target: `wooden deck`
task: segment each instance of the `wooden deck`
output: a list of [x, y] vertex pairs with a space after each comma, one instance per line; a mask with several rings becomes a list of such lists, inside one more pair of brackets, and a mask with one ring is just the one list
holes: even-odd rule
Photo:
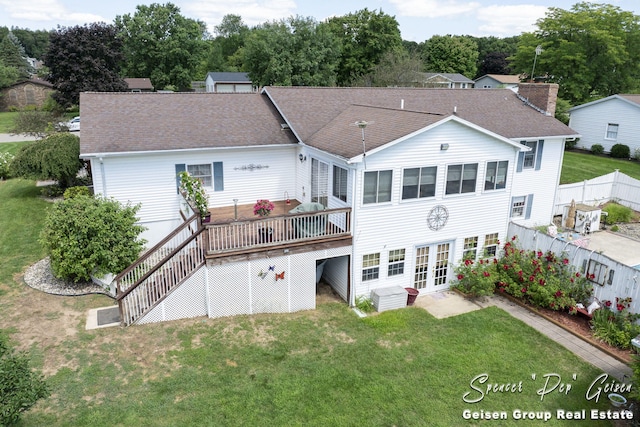
[[[211, 217], [210, 223], [214, 223], [227, 222], [236, 220], [241, 221], [255, 219], [259, 219], [259, 216], [254, 215], [253, 210], [254, 203], [249, 204], [242, 204], [237, 206], [237, 219], [235, 216], [235, 210], [233, 205], [221, 207], [211, 208], [209, 210]], [[285, 200], [272, 201], [275, 207], [270, 216], [278, 216], [288, 214], [290, 210], [300, 205], [300, 202], [292, 198], [289, 205], [287, 205]]]
[[207, 244], [205, 249], [206, 259], [252, 254], [277, 249], [296, 248], [301, 251], [307, 245], [310, 251], [315, 244], [332, 242], [339, 245], [351, 245], [351, 208], [328, 209], [323, 211], [290, 214], [289, 211], [301, 204], [298, 200], [292, 200], [288, 206], [285, 201], [274, 201], [275, 208], [268, 217], [260, 217], [253, 214], [253, 204], [238, 205], [237, 209], [233, 206], [210, 209], [211, 215], [210, 222], [204, 224]]

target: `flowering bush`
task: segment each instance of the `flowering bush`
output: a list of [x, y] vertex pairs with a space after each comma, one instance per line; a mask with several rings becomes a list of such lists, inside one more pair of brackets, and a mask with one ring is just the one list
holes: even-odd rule
[[268, 200], [266, 199], [260, 199], [262, 200], [257, 200], [253, 210], [254, 211], [254, 215], [258, 215], [262, 217], [264, 216], [268, 216], [274, 208], [274, 204]]
[[458, 266], [454, 270], [456, 275], [456, 279], [452, 286], [464, 293], [472, 297], [479, 297], [493, 294], [495, 290], [495, 285], [498, 276], [496, 267], [499, 260], [495, 259], [487, 260], [481, 259], [477, 261], [470, 259], [466, 259]]
[[503, 248], [503, 255], [498, 264], [500, 279], [497, 285], [498, 290], [537, 306], [558, 310], [572, 308], [579, 302], [586, 305], [592, 292], [592, 287], [587, 278], [574, 268], [566, 257], [557, 255], [550, 251], [528, 251], [518, 248], [515, 236], [511, 241], [506, 243]]
[[9, 168], [10, 164], [14, 157], [11, 153], [5, 152], [0, 152], [0, 180], [4, 179], [9, 178], [10, 174], [10, 170]]
[[456, 277], [452, 286], [473, 296], [490, 295], [494, 290], [505, 293], [534, 305], [557, 310], [573, 308], [578, 302], [587, 305], [592, 291], [592, 286], [585, 276], [575, 270], [566, 257], [558, 257], [554, 252], [526, 251], [518, 247], [516, 237], [505, 243], [501, 249], [501, 257], [475, 261], [471, 259], [464, 260], [454, 269]]
[[622, 298], [616, 297], [615, 304], [609, 300], [603, 301], [604, 308], [595, 311], [591, 321], [593, 328], [594, 336], [609, 344], [620, 348], [627, 349], [631, 347], [631, 340], [640, 333], [640, 325], [635, 323], [640, 317], [640, 315], [628, 312], [628, 310], [632, 301], [631, 297]]

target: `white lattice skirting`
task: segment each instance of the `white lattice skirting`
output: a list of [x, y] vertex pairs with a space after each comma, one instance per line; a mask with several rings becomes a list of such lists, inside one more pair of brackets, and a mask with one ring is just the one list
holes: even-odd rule
[[[316, 288], [316, 261], [351, 254], [351, 246], [315, 251], [291, 255], [203, 267], [171, 293], [168, 297], [139, 320], [138, 324], [151, 323], [203, 316], [216, 317], [261, 313], [286, 313], [315, 308]], [[349, 278], [343, 277], [341, 281], [347, 283]]]

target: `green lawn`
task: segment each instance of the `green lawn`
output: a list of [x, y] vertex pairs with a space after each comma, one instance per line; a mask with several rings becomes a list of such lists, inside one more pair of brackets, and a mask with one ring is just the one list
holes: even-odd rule
[[622, 172], [636, 179], [640, 179], [640, 162], [613, 158], [604, 156], [599, 156], [571, 151], [565, 151], [560, 184], [574, 183], [593, 178], [610, 173], [618, 169]]
[[9, 129], [13, 127], [14, 125], [14, 119], [18, 116], [19, 112], [4, 112], [0, 113], [0, 133], [9, 133]]
[[[149, 325], [85, 331], [86, 310], [112, 304], [105, 296], [59, 297], [42, 294], [22, 285], [18, 273], [44, 255], [36, 241], [47, 204], [36, 197], [38, 191], [30, 180], [0, 181], [0, 329], [9, 330], [20, 348], [28, 350], [37, 366], [44, 369], [54, 393], [24, 415], [22, 426], [342, 426], [448, 426], [488, 424], [462, 420], [463, 410], [508, 411], [508, 421], [490, 421], [495, 426], [537, 425], [541, 423], [512, 420], [512, 410], [550, 411], [555, 417], [544, 425], [610, 425], [606, 423], [555, 420], [556, 410], [607, 409], [604, 397], [597, 403], [585, 399], [587, 388], [600, 372], [541, 334], [494, 307], [442, 320], [436, 319], [422, 309], [413, 307], [360, 319], [344, 303], [324, 303], [316, 310], [291, 314], [243, 316], [218, 319], [193, 319]], [[522, 392], [488, 393], [480, 403], [464, 403], [463, 396], [469, 391], [474, 399], [480, 394], [469, 385], [474, 377], [484, 373], [489, 374], [489, 383], [522, 383]], [[572, 389], [567, 393], [553, 392], [541, 398], [536, 392], [543, 388], [546, 374], [558, 374]]]

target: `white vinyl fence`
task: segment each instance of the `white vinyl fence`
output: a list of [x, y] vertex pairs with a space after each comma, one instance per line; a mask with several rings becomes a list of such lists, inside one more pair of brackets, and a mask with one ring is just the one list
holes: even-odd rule
[[575, 267], [581, 272], [595, 275], [595, 279], [593, 279], [594, 297], [601, 301], [609, 300], [615, 303], [615, 297], [621, 298], [632, 297], [630, 312], [640, 313], [640, 270], [627, 266], [616, 261], [603, 254], [561, 240], [557, 237], [552, 237], [535, 229], [530, 229], [510, 222], [508, 230], [508, 239], [516, 235], [522, 249], [529, 250], [552, 251], [558, 255], [566, 256]]
[[640, 211], [640, 181], [616, 170], [615, 172], [578, 183], [559, 185], [556, 197], [554, 215], [562, 215], [564, 211], [565, 206], [569, 206], [572, 200], [580, 204], [595, 206], [614, 200], [623, 205], [627, 206], [636, 211]]

